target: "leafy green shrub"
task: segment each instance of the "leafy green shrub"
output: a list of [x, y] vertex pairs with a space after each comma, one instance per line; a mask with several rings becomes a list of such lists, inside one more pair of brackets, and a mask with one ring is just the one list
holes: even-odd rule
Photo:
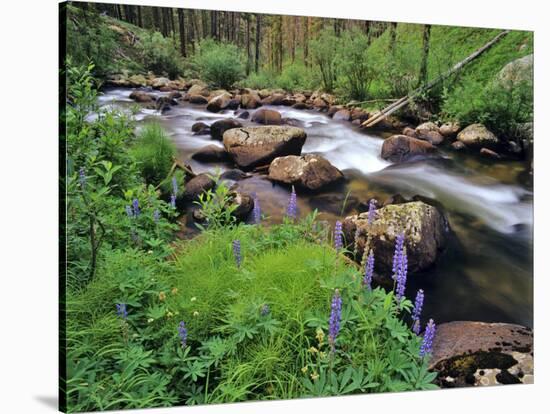
[[474, 123], [483, 123], [491, 130], [499, 135], [501, 139], [513, 139], [518, 124], [532, 122], [533, 112], [533, 82], [525, 81], [512, 85], [503, 85], [496, 81], [491, 81], [485, 84], [478, 82], [471, 81], [463, 83], [444, 96], [443, 113], [447, 118], [458, 121], [463, 125], [468, 125]]
[[200, 42], [198, 53], [193, 58], [194, 64], [200, 78], [216, 86], [224, 88], [229, 88], [236, 82], [244, 78], [245, 72], [244, 59], [240, 51], [235, 45], [220, 43], [211, 39], [207, 39]]
[[367, 53], [369, 42], [367, 36], [357, 29], [352, 31], [346, 31], [340, 41], [340, 47], [337, 52], [340, 77], [340, 82], [341, 88], [345, 96], [352, 99], [361, 100], [365, 100], [368, 95], [370, 86], [375, 74], [373, 66], [370, 62]]
[[320, 72], [323, 87], [325, 91], [332, 92], [336, 82], [338, 71], [338, 51], [341, 45], [340, 39], [335, 35], [333, 30], [326, 28], [320, 33], [319, 37], [311, 41], [310, 44], [311, 55]]
[[200, 208], [202, 213], [205, 218], [206, 224], [209, 229], [216, 229], [233, 225], [236, 220], [232, 213], [237, 209], [237, 205], [232, 202], [233, 198], [230, 193], [230, 189], [224, 182], [219, 179], [219, 173], [210, 177], [216, 182], [214, 191], [210, 189], [199, 196], [199, 200], [194, 203], [201, 207]]
[[295, 62], [297, 63], [290, 64], [284, 67], [281, 73], [276, 80], [276, 85], [280, 88], [290, 91], [309, 89], [313, 85], [311, 71], [302, 64]]
[[167, 177], [171, 167], [177, 154], [176, 147], [170, 138], [158, 123], [148, 123], [140, 132], [132, 148], [131, 153], [136, 160], [141, 173], [147, 183], [155, 185], [159, 184]]
[[166, 73], [170, 78], [174, 78], [181, 74], [182, 70], [181, 61], [179, 53], [175, 47], [173, 41], [169, 38], [164, 38], [161, 33], [157, 32], [151, 33], [146, 32], [142, 37], [139, 45], [142, 55], [142, 61], [145, 68], [155, 73]]

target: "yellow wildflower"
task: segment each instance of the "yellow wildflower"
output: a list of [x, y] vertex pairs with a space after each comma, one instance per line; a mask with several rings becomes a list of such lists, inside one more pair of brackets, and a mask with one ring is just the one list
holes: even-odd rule
[[171, 290], [172, 295], [176, 295], [178, 293], [178, 289], [179, 288], [175, 287]]
[[308, 369], [307, 365], [306, 367], [305, 365], [301, 370], [304, 374], [307, 373]]
[[199, 313], [198, 311], [194, 311], [193, 314], [194, 317], [196, 317], [200, 314]]
[[311, 347], [307, 350], [311, 353], [317, 353], [318, 351], [318, 349], [312, 346], [313, 347]]
[[159, 299], [160, 301], [164, 301], [166, 299], [166, 295], [165, 292], [161, 291], [159, 294]]
[[317, 328], [316, 333], [316, 337], [320, 345], [321, 344], [322, 344], [325, 336], [323, 330], [321, 328]]
[[310, 376], [313, 381], [314, 379], [314, 381], [318, 379], [319, 377], [319, 375], [315, 370]]
[[197, 298], [196, 297], [192, 297], [190, 300], [192, 301], [190, 302], [193, 302], [197, 300]]

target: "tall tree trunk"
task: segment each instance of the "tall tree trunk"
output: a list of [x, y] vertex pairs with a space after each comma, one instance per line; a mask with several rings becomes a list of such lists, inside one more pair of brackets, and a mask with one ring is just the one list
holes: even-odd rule
[[428, 76], [427, 72], [427, 68], [429, 51], [430, 46], [429, 46], [431, 30], [431, 25], [424, 25], [423, 30], [423, 45], [421, 63], [419, 75], [418, 86], [420, 86], [427, 83], [427, 78]]
[[278, 36], [277, 43], [277, 69], [278, 73], [282, 73], [283, 57], [283, 18], [281, 14], [277, 19], [277, 24], [278, 28], [277, 35]]
[[250, 28], [250, 21], [251, 15], [247, 13], [245, 17], [246, 21], [246, 39], [245, 39], [247, 54], [247, 59], [246, 72], [247, 76], [248, 76], [250, 72], [251, 62], [251, 49]]
[[168, 12], [170, 18], [171, 34], [173, 38], [174, 44], [175, 47], [176, 45], [176, 34], [174, 16], [174, 9], [169, 7]]
[[195, 41], [197, 30], [195, 16], [195, 12], [192, 8], [188, 11], [189, 19], [188, 17], [189, 25], [189, 40], [193, 53], [195, 50]]
[[116, 15], [117, 19], [122, 20], [122, 6], [120, 5], [116, 5]]
[[292, 18], [293, 22], [293, 25], [291, 42], [291, 60], [293, 64], [295, 61], [296, 41], [296, 34], [298, 26], [298, 17], [294, 17]]
[[258, 73], [259, 69], [260, 50], [261, 36], [261, 16], [260, 14], [256, 14], [256, 31], [255, 52], [255, 72]]
[[309, 59], [308, 61], [309, 53], [309, 17], [303, 17], [304, 28], [303, 51], [303, 57], [306, 67], [309, 67]]
[[160, 11], [158, 7], [154, 7], [152, 8], [153, 12], [153, 28], [158, 31], [161, 30], [162, 25], [161, 24], [161, 18]]
[[392, 22], [391, 24], [390, 22], [390, 31], [389, 36], [390, 34], [389, 52], [393, 54], [395, 50], [396, 37], [397, 23]]
[[138, 25], [143, 28], [142, 8], [141, 6], [137, 6], [137, 11]]
[[201, 25], [201, 39], [203, 39], [207, 37], [208, 29], [209, 29], [208, 24], [208, 11], [201, 11], [202, 24]]
[[180, 50], [183, 57], [187, 56], [186, 46], [185, 25], [185, 19], [184, 10], [180, 8], [177, 9], [178, 17], [179, 30], [180, 40]]

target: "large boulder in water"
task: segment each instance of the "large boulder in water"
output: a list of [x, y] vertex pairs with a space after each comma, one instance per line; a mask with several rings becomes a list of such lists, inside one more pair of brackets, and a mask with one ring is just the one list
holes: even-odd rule
[[396, 237], [403, 232], [405, 236], [405, 245], [407, 250], [408, 264], [409, 271], [414, 273], [427, 268], [433, 265], [446, 243], [448, 228], [447, 221], [437, 208], [421, 201], [415, 201], [402, 204], [396, 204], [388, 205], [377, 210], [375, 217], [369, 225], [367, 212], [345, 218], [343, 227], [346, 244], [349, 250], [354, 252], [356, 260], [360, 262], [368, 241], [368, 250], [373, 249], [376, 269], [380, 272], [389, 275], [392, 268]]
[[304, 130], [298, 127], [282, 126], [259, 126], [257, 127], [235, 128], [225, 132], [223, 136], [223, 142], [226, 149], [233, 158], [237, 165], [244, 169], [251, 169], [258, 166], [268, 164], [276, 158], [281, 156], [292, 155], [300, 155], [302, 147], [306, 139], [306, 134]]
[[271, 163], [269, 169], [269, 179], [291, 185], [295, 185], [302, 188], [313, 191], [317, 191], [341, 181], [344, 177], [341, 171], [335, 167], [328, 161], [319, 155], [308, 154], [301, 156], [293, 155], [275, 158]]
[[415, 130], [416, 138], [427, 141], [434, 145], [438, 145], [442, 143], [444, 139], [443, 135], [440, 133], [440, 129], [435, 123], [431, 122], [426, 122], [417, 126]]
[[186, 98], [189, 102], [189, 103], [201, 105], [207, 104], [208, 102], [207, 98], [201, 95], [195, 94], [189, 95], [191, 94], [187, 94], [186, 97]]
[[150, 95], [143, 91], [138, 90], [134, 90], [129, 96], [129, 98], [137, 102], [144, 103], [152, 102], [154, 99], [154, 97]]
[[531, 329], [516, 324], [457, 321], [438, 325], [433, 343], [433, 349], [430, 361], [430, 368], [438, 373], [437, 383], [443, 387], [477, 386], [518, 383], [533, 383], [533, 333]]
[[497, 137], [489, 130], [482, 124], [472, 124], [462, 130], [457, 136], [457, 140], [463, 143], [468, 147], [479, 148], [483, 147], [492, 148], [496, 146], [499, 142]]
[[426, 155], [436, 151], [436, 147], [426, 141], [404, 135], [393, 135], [385, 140], [382, 146], [381, 153], [381, 157], [386, 160], [389, 160], [393, 162], [400, 162], [405, 161], [413, 157], [421, 155]]
[[166, 86], [170, 83], [170, 80], [168, 78], [162, 77], [157, 77], [159, 78], [154, 78], [151, 82], [151, 86], [156, 89], [159, 89]]
[[268, 109], [259, 109], [254, 112], [251, 118], [252, 122], [258, 123], [266, 125], [280, 125], [282, 122], [282, 118], [280, 113], [274, 110]]
[[256, 91], [248, 89], [244, 91], [246, 92], [241, 95], [241, 107], [247, 109], [255, 109], [262, 105], [260, 97]]
[[457, 134], [460, 130], [460, 124], [456, 122], [447, 122], [440, 126], [439, 131], [444, 137], [452, 138], [456, 137]]
[[190, 88], [187, 92], [189, 96], [196, 95], [200, 95], [206, 98], [210, 95], [210, 92], [207, 87], [203, 84], [197, 83], [190, 87]]
[[231, 103], [231, 95], [226, 92], [224, 92], [212, 98], [208, 103], [206, 107], [207, 110], [215, 113], [227, 108]]
[[230, 129], [242, 127], [241, 123], [234, 119], [228, 118], [226, 119], [222, 119], [215, 122], [210, 126], [211, 135], [213, 139], [222, 141], [223, 137], [223, 134]]
[[211, 144], [204, 147], [200, 149], [191, 156], [195, 160], [203, 162], [222, 162], [228, 160], [228, 155], [224, 148], [216, 145]]
[[185, 184], [185, 188], [183, 196], [186, 200], [198, 200], [199, 196], [203, 193], [215, 187], [215, 182], [209, 175], [205, 173], [201, 173], [196, 176], [190, 180]]

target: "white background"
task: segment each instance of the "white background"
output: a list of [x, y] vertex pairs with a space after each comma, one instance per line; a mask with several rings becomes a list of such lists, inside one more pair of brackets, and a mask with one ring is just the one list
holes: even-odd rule
[[[57, 401], [57, 306], [58, 302], [57, 261], [58, 157], [57, 116], [58, 8], [56, 0], [13, 0], [1, 2], [0, 32], [0, 178], [1, 182], [0, 217], [0, 307], [0, 413], [55, 413]], [[147, 410], [152, 413], [273, 413], [285, 410], [321, 413], [404, 411], [408, 413], [476, 413], [480, 412], [509, 413], [541, 412], [548, 403], [549, 378], [548, 293], [548, 220], [549, 140], [547, 122], [550, 110], [548, 103], [544, 101], [548, 94], [549, 57], [548, 52], [550, 16], [542, 1], [466, 0], [445, 1], [409, 0], [375, 1], [340, 0], [324, 2], [317, 0], [239, 0], [225, 1], [143, 0], [125, 2], [135, 4], [176, 6], [393, 21], [535, 30], [535, 141], [536, 194], [535, 199], [535, 385], [436, 391], [228, 405]]]

